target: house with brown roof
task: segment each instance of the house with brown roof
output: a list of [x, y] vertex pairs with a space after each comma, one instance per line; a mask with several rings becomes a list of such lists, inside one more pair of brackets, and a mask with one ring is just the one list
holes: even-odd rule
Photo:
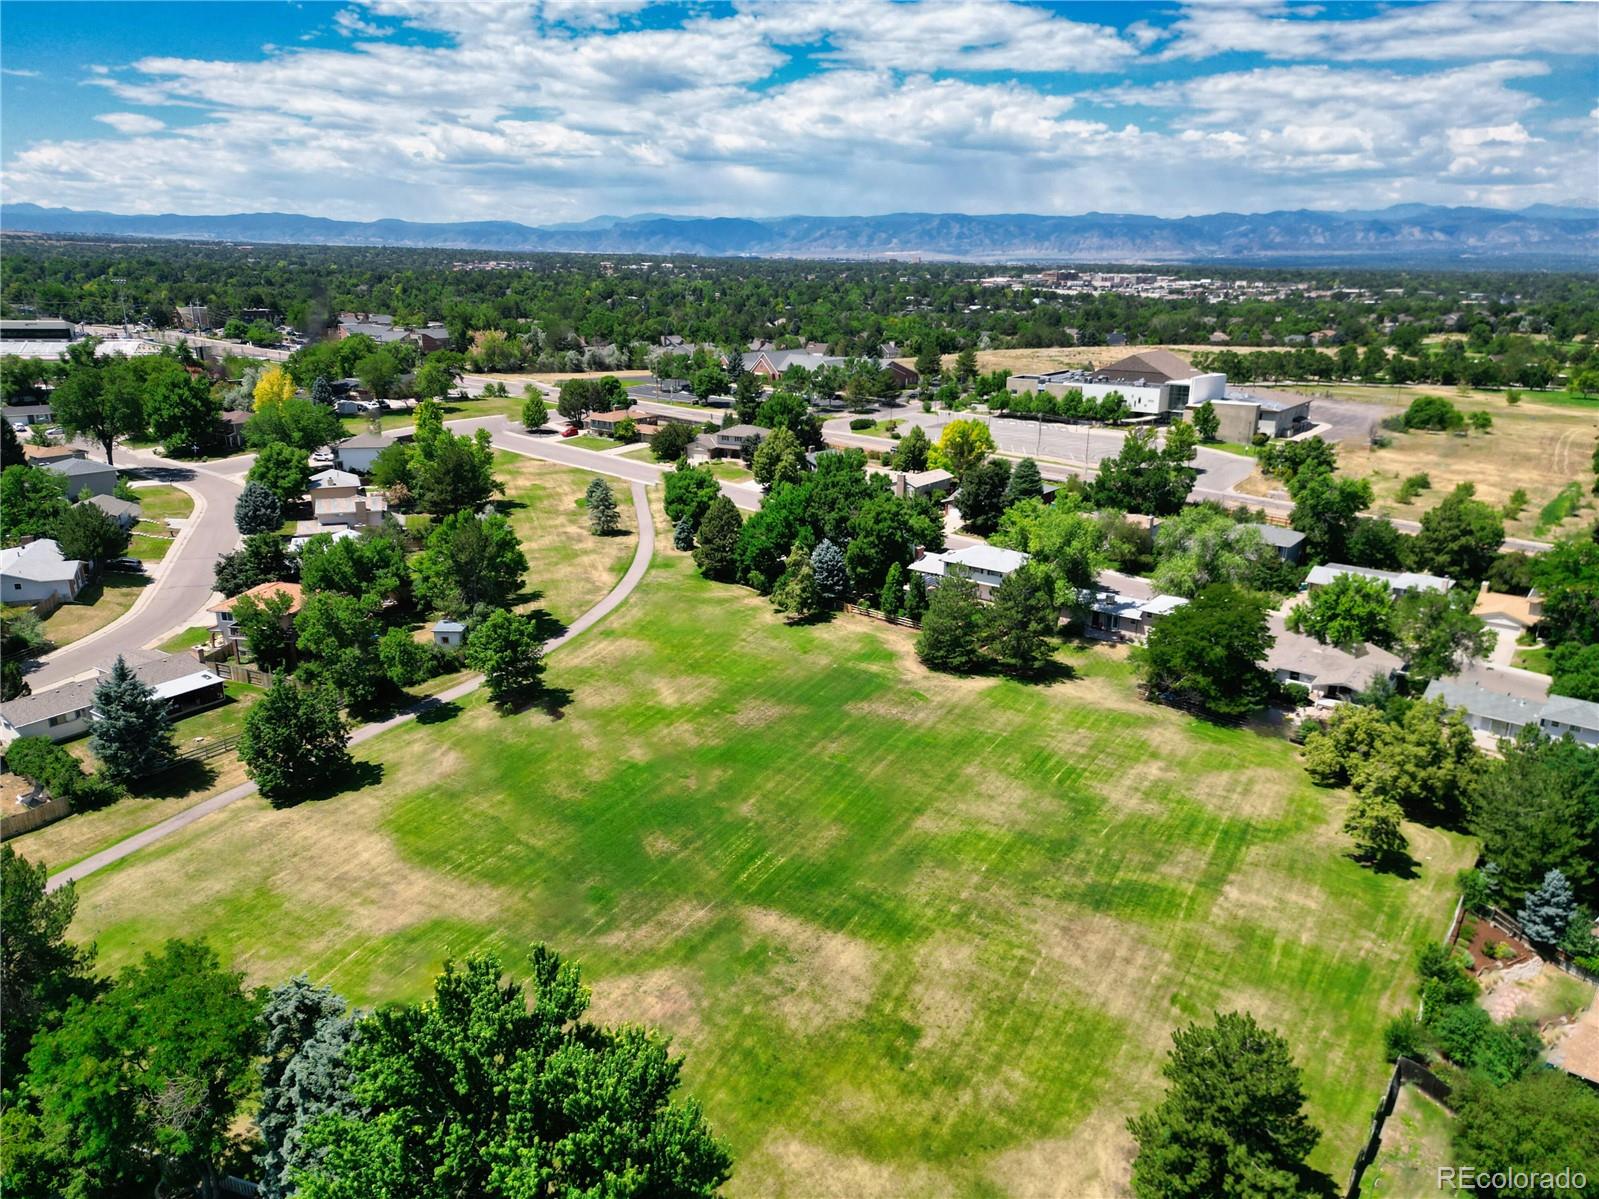
[[302, 587], [299, 583], [275, 581], [260, 584], [209, 608], [215, 619], [210, 641], [212, 648], [226, 649], [229, 655], [237, 657], [248, 647], [248, 639], [240, 630], [233, 612], [240, 599], [247, 597], [259, 603], [279, 594], [288, 594], [292, 601], [279, 620], [285, 629], [292, 625], [294, 617], [302, 609], [304, 600]]

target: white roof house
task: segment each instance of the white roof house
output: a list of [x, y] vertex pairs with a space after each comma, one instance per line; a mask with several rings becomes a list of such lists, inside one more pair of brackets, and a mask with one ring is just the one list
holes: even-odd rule
[[1189, 603], [1188, 599], [1179, 596], [1158, 594], [1148, 579], [1108, 570], [1101, 572], [1096, 581], [1097, 586], [1080, 592], [1080, 601], [1087, 610], [1085, 630], [1089, 635], [1116, 640], [1144, 641], [1156, 620]]
[[37, 539], [25, 545], [0, 549], [0, 601], [9, 604], [33, 604], [57, 595], [68, 600], [74, 598], [84, 581], [84, 563], [64, 558], [57, 542], [50, 539]]
[[1453, 584], [1451, 579], [1424, 573], [1405, 571], [1391, 571], [1341, 564], [1328, 564], [1312, 567], [1306, 579], [1306, 587], [1311, 589], [1328, 584], [1345, 575], [1355, 575], [1384, 582], [1393, 594], [1427, 591], [1434, 592], [1447, 592]]
[[[58, 742], [87, 732], [94, 719], [94, 692], [114, 665], [114, 658], [97, 665], [95, 675], [0, 704], [0, 745], [22, 736], [43, 736]], [[187, 655], [130, 651], [122, 655], [133, 673], [171, 704], [175, 716], [222, 701], [224, 681], [210, 669]]]
[[348, 489], [352, 492], [360, 488], [361, 482], [359, 476], [351, 472], [334, 468], [329, 468], [309, 476], [309, 490], [314, 495], [319, 492], [329, 493], [337, 489]]
[[923, 577], [925, 584], [930, 587], [937, 586], [952, 567], [965, 573], [977, 587], [979, 598], [985, 601], [991, 600], [995, 588], [1009, 575], [1030, 561], [1026, 553], [981, 543], [940, 554], [927, 554], [910, 564], [910, 570]]
[[1496, 738], [1514, 736], [1526, 725], [1533, 724], [1547, 735], [1556, 738], [1568, 735], [1583, 745], [1599, 747], [1599, 703], [1555, 695], [1540, 699], [1493, 689], [1478, 682], [1455, 679], [1436, 680], [1426, 688], [1425, 699], [1441, 698], [1450, 708], [1462, 708], [1472, 729]]

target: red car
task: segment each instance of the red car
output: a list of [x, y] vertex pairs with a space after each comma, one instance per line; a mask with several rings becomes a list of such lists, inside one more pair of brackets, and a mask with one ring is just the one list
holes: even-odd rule
[[570, 425], [562, 430], [561, 435], [564, 438], [578, 435], [580, 431], [579, 427], [575, 425]]

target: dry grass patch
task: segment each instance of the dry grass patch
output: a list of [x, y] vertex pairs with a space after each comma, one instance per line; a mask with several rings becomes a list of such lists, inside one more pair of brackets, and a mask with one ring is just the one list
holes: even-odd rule
[[877, 953], [869, 943], [774, 910], [748, 907], [741, 914], [753, 938], [767, 943], [770, 966], [760, 983], [774, 987], [777, 994], [773, 1007], [799, 1033], [814, 1033], [852, 1019], [869, 1001], [877, 976]]
[[586, 1017], [593, 1022], [608, 1025], [627, 1023], [643, 1025], [670, 1039], [678, 1052], [692, 1051], [701, 1040], [703, 1027], [702, 1004], [693, 975], [686, 969], [678, 967], [662, 967], [640, 973], [597, 978], [591, 981], [592, 1002]]
[[737, 1190], [742, 1194], [763, 1199], [902, 1199], [911, 1195], [923, 1199], [942, 1199], [959, 1193], [948, 1176], [932, 1167], [886, 1163], [863, 1156], [836, 1151], [786, 1132], [759, 1144], [738, 1174]]

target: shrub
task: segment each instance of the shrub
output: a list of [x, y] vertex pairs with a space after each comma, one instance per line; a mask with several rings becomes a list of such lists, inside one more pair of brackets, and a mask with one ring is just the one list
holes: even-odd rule
[[87, 775], [78, 760], [61, 746], [42, 737], [22, 737], [13, 742], [6, 751], [6, 764], [13, 772], [42, 785], [52, 797], [66, 799], [74, 808], [82, 810], [102, 805], [117, 797], [120, 792], [114, 783], [100, 775]]
[[1518, 488], [1511, 493], [1502, 509], [1503, 516], [1508, 520], [1517, 519], [1529, 501], [1526, 489]]
[[1450, 431], [1462, 428], [1466, 419], [1451, 402], [1441, 396], [1423, 395], [1413, 400], [1402, 416], [1405, 429], [1421, 429], [1441, 431]]
[[1407, 477], [1401, 484], [1398, 490], [1397, 497], [1398, 502], [1408, 504], [1419, 494], [1423, 491], [1431, 489], [1432, 485], [1428, 473], [1422, 472]]
[[1506, 393], [1506, 399], [1508, 404], [1513, 405], [1518, 405], [1522, 397], [1520, 392], [1516, 389], [1509, 389]]
[[872, 417], [868, 416], [852, 418], [849, 423], [850, 430], [859, 431], [871, 428], [876, 422]]
[[1419, 1060], [1425, 1052], [1427, 1043], [1426, 1029], [1414, 1015], [1406, 1014], [1391, 1020], [1384, 1030], [1384, 1046], [1387, 1060], [1394, 1061], [1401, 1056]]
[[1262, 432], [1258, 432], [1251, 436], [1250, 445], [1257, 447], [1262, 447], [1268, 444], [1270, 440], [1268, 435]]

